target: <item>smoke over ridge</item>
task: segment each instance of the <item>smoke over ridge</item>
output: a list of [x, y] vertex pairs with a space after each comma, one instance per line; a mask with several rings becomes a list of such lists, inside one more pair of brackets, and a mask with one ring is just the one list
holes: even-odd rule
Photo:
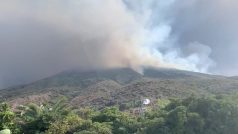
[[[190, 23], [186, 20], [190, 18], [199, 23], [199, 13], [195, 19], [185, 11], [190, 10], [196, 13], [198, 8], [207, 3], [211, 5], [209, 2], [194, 0], [145, 0], [47, 0], [3, 0], [0, 3], [0, 57], [1, 64], [0, 69], [0, 87], [28, 82], [57, 73], [63, 70], [77, 68], [82, 70], [86, 70], [102, 68], [125, 67], [130, 67], [138, 71], [143, 70], [143, 67], [149, 66], [174, 68], [200, 72], [209, 73], [220, 73], [222, 69], [215, 72], [210, 71], [217, 65], [217, 60], [213, 50], [212, 42], [202, 38], [202, 35], [191, 35], [188, 31], [195, 27], [195, 21]], [[221, 0], [214, 5], [220, 5], [225, 4], [224, 0]], [[219, 10], [214, 6], [208, 9]], [[186, 36], [192, 36], [188, 40]], [[228, 1], [233, 2], [233, 0]]]

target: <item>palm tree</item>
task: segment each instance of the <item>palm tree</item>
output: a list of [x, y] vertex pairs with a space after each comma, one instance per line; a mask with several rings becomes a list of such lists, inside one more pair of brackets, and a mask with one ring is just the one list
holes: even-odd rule
[[43, 132], [49, 128], [50, 124], [54, 122], [63, 118], [69, 114], [70, 108], [66, 103], [66, 99], [62, 98], [52, 105], [48, 104], [44, 105], [39, 105], [32, 103], [25, 106], [22, 106], [18, 108], [21, 112], [20, 111], [20, 116], [23, 120], [23, 131], [30, 134], [32, 133], [36, 133]]
[[25, 106], [20, 106], [19, 105], [18, 110], [20, 110], [20, 114], [19, 114], [25, 121], [30, 122], [39, 118], [43, 115], [44, 108], [41, 104], [41, 106], [39, 106], [33, 103], [31, 103]]

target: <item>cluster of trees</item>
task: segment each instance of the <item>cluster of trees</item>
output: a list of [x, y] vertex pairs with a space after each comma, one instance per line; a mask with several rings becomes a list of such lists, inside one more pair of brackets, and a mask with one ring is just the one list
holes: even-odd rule
[[238, 97], [233, 95], [219, 95], [221, 96], [205, 97], [200, 97], [198, 98], [194, 96], [184, 99], [159, 100], [157, 106], [147, 108], [147, 112], [138, 116], [133, 115], [126, 111], [120, 111], [118, 107], [107, 107], [102, 110], [96, 110], [88, 108], [84, 108], [78, 110], [71, 107], [62, 99], [52, 104], [43, 105], [39, 106], [35, 104], [29, 104], [25, 106], [19, 106], [19, 108], [13, 112], [9, 106], [5, 103], [0, 104], [0, 130], [0, 134], [7, 134], [11, 132], [13, 134], [238, 134], [238, 104], [236, 104]]

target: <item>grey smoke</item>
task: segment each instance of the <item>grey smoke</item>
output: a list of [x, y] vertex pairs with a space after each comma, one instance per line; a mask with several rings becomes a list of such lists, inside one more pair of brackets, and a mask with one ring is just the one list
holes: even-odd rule
[[90, 70], [91, 69], [121, 67], [130, 67], [141, 72], [142, 66], [169, 67], [201, 72], [229, 75], [234, 75], [238, 73], [235, 68], [238, 67], [238, 62], [233, 61], [238, 57], [236, 53], [238, 49], [236, 35], [238, 35], [236, 26], [238, 19], [236, 15], [238, 2], [234, 0], [145, 0], [39, 0], [2, 0], [0, 6], [0, 87], [5, 87], [29, 82], [52, 75], [63, 70], [72, 69]]
[[210, 47], [212, 51], [210, 57], [214, 61], [216, 62], [216, 66], [213, 66], [208, 69], [208, 73], [209, 72], [217, 74], [230, 75], [237, 75], [238, 73], [237, 69], [238, 63], [236, 60], [238, 57], [237, 50], [238, 52], [238, 39], [237, 37], [238, 33], [238, 29], [237, 25], [238, 21], [238, 14], [237, 16], [238, 8], [238, 1], [234, 0], [190, 0], [192, 1], [184, 0], [179, 0], [174, 4], [173, 9], [175, 9], [170, 12], [170, 16], [175, 19], [172, 25], [173, 29], [173, 33], [179, 37], [178, 41], [179, 47], [183, 48], [192, 42], [198, 42], [206, 45]]

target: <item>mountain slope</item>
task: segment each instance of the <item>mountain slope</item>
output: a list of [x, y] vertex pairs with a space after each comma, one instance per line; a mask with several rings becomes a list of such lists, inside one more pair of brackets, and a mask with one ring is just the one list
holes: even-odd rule
[[178, 98], [186, 97], [192, 94], [196, 94], [205, 95], [221, 93], [232, 93], [237, 91], [238, 84], [238, 80], [227, 77], [204, 74], [186, 71], [171, 69], [157, 69], [149, 68], [145, 69], [143, 75], [129, 68], [120, 68], [116, 69], [113, 69], [83, 72], [77, 71], [66, 71], [55, 75], [51, 77], [40, 80], [30, 84], [2, 90], [0, 90], [0, 100], [5, 100], [10, 101], [13, 103], [19, 102], [26, 103], [34, 101], [38, 102], [50, 100], [62, 96], [69, 98], [70, 103], [75, 106], [92, 106], [99, 107], [132, 102], [130, 101], [138, 100], [142, 97], [147, 97], [153, 99], [161, 98], [180, 97]]
[[77, 71], [67, 71], [57, 74], [53, 76], [36, 82], [31, 84], [33, 86], [38, 88], [57, 87], [65, 86], [82, 87], [84, 88], [93, 84], [97, 83], [101, 81], [108, 80], [112, 80], [120, 84], [126, 84], [137, 79], [139, 79], [143, 76], [131, 69], [127, 68], [122, 68], [120, 69], [114, 69], [102, 70], [83, 72]]
[[144, 69], [144, 73], [143, 71], [144, 77], [154, 78], [167, 79], [186, 79], [190, 78], [195, 79], [195, 78], [199, 79], [200, 77], [200, 79], [205, 78], [203, 79], [216, 78], [225, 78], [222, 76], [212, 75], [206, 74], [195, 72], [181, 70], [173, 69], [159, 68], [161, 69], [151, 68], [146, 68], [148, 69]]
[[140, 79], [143, 77], [142, 75], [129, 68], [121, 68], [119, 69], [115, 69], [101, 70], [85, 72], [75, 71], [66, 71], [44, 79], [29, 84], [18, 86], [11, 88], [0, 90], [0, 100], [6, 99], [13, 98], [16, 96], [20, 96], [20, 97], [29, 95], [34, 94], [36, 94], [53, 90], [59, 90], [57, 91], [66, 90], [74, 90], [75, 88], [78, 90], [86, 88], [89, 86], [93, 85], [106, 80], [111, 80], [116, 82], [119, 84], [127, 84], [135, 80]]

